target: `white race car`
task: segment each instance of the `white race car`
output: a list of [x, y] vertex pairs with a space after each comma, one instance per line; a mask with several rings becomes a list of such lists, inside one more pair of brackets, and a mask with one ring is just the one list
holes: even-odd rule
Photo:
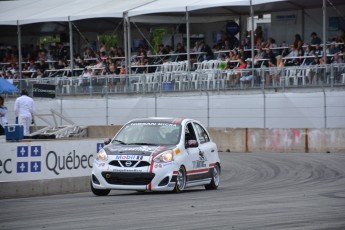
[[116, 189], [143, 191], [171, 191], [180, 192], [189, 187], [202, 185], [211, 190], [217, 189], [220, 181], [220, 173], [221, 169], [217, 146], [211, 139], [206, 129], [197, 121], [192, 119], [168, 118], [148, 118], [144, 119], [134, 119], [123, 126], [113, 139], [108, 142], [94, 157], [94, 161], [91, 178], [91, 189], [94, 194], [100, 196], [108, 195], [111, 190]]

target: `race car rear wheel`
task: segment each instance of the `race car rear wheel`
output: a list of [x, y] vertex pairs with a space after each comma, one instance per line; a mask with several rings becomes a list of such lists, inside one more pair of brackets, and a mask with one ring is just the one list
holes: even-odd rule
[[174, 192], [178, 193], [183, 191], [185, 189], [186, 183], [186, 172], [184, 167], [182, 166], [181, 166], [178, 171], [177, 177], [176, 184], [174, 188]]
[[92, 181], [91, 183], [91, 191], [92, 191], [94, 195], [101, 196], [107, 196], [110, 192], [110, 190], [108, 189], [97, 189], [92, 186]]
[[208, 190], [216, 190], [218, 188], [220, 181], [220, 168], [218, 164], [216, 164], [213, 169], [212, 179], [210, 183], [211, 184], [205, 185], [205, 188]]

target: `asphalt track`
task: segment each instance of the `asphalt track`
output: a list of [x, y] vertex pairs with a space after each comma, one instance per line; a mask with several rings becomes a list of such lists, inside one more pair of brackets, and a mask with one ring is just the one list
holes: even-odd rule
[[182, 194], [166, 193], [141, 193], [129, 191], [112, 191], [108, 197], [96, 197], [90, 192], [49, 196], [0, 200], [0, 229], [12, 230], [17, 229], [128, 229], [275, 229], [345, 229], [345, 154], [279, 153], [221, 153], [222, 165], [221, 185], [217, 191], [207, 191], [200, 187], [189, 189]]

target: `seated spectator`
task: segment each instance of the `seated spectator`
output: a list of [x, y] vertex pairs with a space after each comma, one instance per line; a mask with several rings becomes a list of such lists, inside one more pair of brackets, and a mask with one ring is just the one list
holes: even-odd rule
[[315, 46], [314, 50], [314, 54], [320, 56], [324, 55], [323, 54], [323, 49], [320, 45], [320, 43], [317, 43]]
[[122, 64], [120, 70], [119, 74], [123, 75], [127, 74], [126, 68], [124, 64]]
[[315, 54], [314, 59], [310, 64], [310, 66], [317, 66], [315, 67], [309, 68], [307, 72], [307, 76], [309, 84], [316, 84], [318, 79], [317, 80], [318, 69], [317, 65], [319, 65], [320, 64], [318, 55], [316, 55]]
[[327, 50], [327, 54], [334, 54], [340, 52], [339, 48], [337, 47], [335, 42], [332, 42], [328, 48]]
[[196, 41], [194, 44], [194, 47], [192, 48], [192, 52], [200, 52], [201, 48], [200, 42]]
[[205, 60], [210, 60], [214, 59], [214, 55], [212, 50], [208, 45], [203, 42], [202, 41], [201, 46], [200, 52], [202, 52], [206, 53], [200, 56], [200, 60], [199, 61], [201, 62]]
[[57, 55], [56, 53], [57, 58], [63, 60], [67, 60], [69, 57], [69, 52], [68, 47], [65, 46], [63, 42], [59, 42], [57, 48]]
[[339, 64], [343, 63], [343, 59], [342, 58], [339, 54], [340, 53], [336, 53], [336, 55], [335, 53], [332, 59], [332, 62], [330, 63], [335, 64]]
[[40, 82], [40, 78], [41, 80], [44, 76], [44, 74], [42, 70], [40, 69], [39, 68], [36, 72], [36, 77]]
[[[277, 63], [275, 61], [275, 57], [276, 57], [275, 53], [272, 52], [270, 48], [266, 48], [265, 54], [264, 55], [264, 59], [266, 59], [273, 60], [273, 64]], [[269, 66], [269, 65], [268, 61], [265, 61], [265, 66]]]
[[313, 61], [313, 57], [311, 56], [315, 56], [315, 51], [313, 46], [309, 44], [306, 49], [304, 55], [306, 58], [305, 57], [305, 62], [303, 62], [307, 65], [308, 65]]
[[272, 79], [274, 80], [276, 85], [279, 86], [280, 86], [280, 80], [282, 69], [283, 71], [284, 63], [281, 55], [278, 55], [276, 58], [277, 62], [276, 69], [273, 75], [272, 74]]
[[178, 55], [176, 59], [176, 61], [183, 61], [187, 60], [187, 55], [185, 54], [186, 52], [185, 47], [180, 43], [179, 42], [176, 46], [175, 54], [176, 53], [184, 53], [184, 55]]
[[48, 69], [49, 69], [49, 64], [46, 63], [44, 59], [43, 61], [42, 58], [40, 61], [36, 66], [37, 69], [41, 69], [43, 72]]
[[88, 78], [86, 79], [91, 78], [92, 74], [92, 68], [90, 67], [86, 67], [88, 68], [84, 68], [82, 75], [83, 78]]
[[312, 32], [311, 35], [312, 40], [311, 38], [311, 43], [312, 45], [321, 44], [322, 43], [321, 39], [317, 36], [316, 32]]
[[63, 59], [59, 59], [57, 63], [55, 65], [55, 69], [63, 69], [67, 67], [67, 62], [62, 60]]
[[84, 58], [82, 57], [80, 57], [76, 65], [76, 67], [81, 68], [81, 69], [86, 67], [87, 65]]
[[[249, 71], [247, 72], [243, 72], [241, 77], [240, 80], [243, 83], [248, 83], [252, 81], [253, 76], [251, 72]], [[252, 62], [251, 58], [248, 58], [246, 61], [246, 65], [245, 69], [251, 69], [252, 67]]]
[[250, 51], [246, 51], [245, 52], [244, 47], [239, 47], [239, 49], [238, 53], [240, 57], [241, 58], [245, 60], [249, 58], [251, 58], [251, 53]]
[[286, 57], [287, 58], [286, 65], [288, 66], [292, 66], [297, 64], [297, 58], [294, 57], [298, 57], [298, 52], [295, 46], [294, 45], [290, 45], [290, 51]]
[[295, 38], [293, 44], [296, 48], [297, 50], [300, 46], [301, 48], [303, 44], [303, 41], [300, 35], [299, 34], [295, 34]]
[[268, 86], [271, 84], [271, 79], [272, 79], [274, 74], [276, 74], [276, 67], [274, 63], [275, 63], [275, 60], [274, 59], [270, 59], [268, 62], [268, 66], [267, 66], [269, 69], [270, 70], [265, 73], [266, 77], [265, 75], [265, 85]]
[[239, 79], [240, 78], [242, 74], [242, 70], [246, 68], [247, 66], [247, 65], [246, 61], [242, 58], [241, 57], [239, 66], [234, 68], [235, 69], [241, 70], [236, 72], [238, 73], [234, 74], [236, 75], [231, 75], [229, 80], [230, 84], [235, 85], [238, 83]]
[[278, 47], [275, 41], [276, 40], [271, 37], [269, 37], [266, 46], [265, 44], [265, 48], [270, 49], [271, 49], [274, 54], [276, 55], [278, 54], [278, 50], [276, 48]]
[[254, 57], [254, 67], [257, 68], [261, 67], [261, 65], [263, 62], [264, 61], [259, 59], [263, 59], [266, 53], [267, 52], [263, 51], [261, 47], [256, 51], [256, 55]]
[[6, 71], [5, 79], [13, 79], [13, 75], [12, 71], [8, 70], [9, 71]]
[[298, 55], [299, 58], [295, 60], [297, 61], [297, 63], [295, 63], [299, 65], [303, 63], [304, 58], [302, 58], [300, 57], [304, 56], [303, 40], [302, 39], [300, 36], [300, 35], [297, 34], [299, 38], [299, 40], [297, 41], [295, 46], [297, 51]]

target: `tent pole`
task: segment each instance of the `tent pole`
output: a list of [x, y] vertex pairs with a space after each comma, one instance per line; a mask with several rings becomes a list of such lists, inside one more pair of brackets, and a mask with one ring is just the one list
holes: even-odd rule
[[187, 9], [187, 6], [186, 9], [186, 40], [187, 44], [186, 42], [187, 48], [187, 72], [189, 73], [191, 68], [190, 63], [191, 65], [190, 60], [190, 38], [189, 40], [190, 34], [190, 26], [189, 17], [189, 13]]
[[[123, 13], [124, 22], [123, 20], [124, 34], [124, 44], [123, 44], [125, 55], [125, 67], [128, 68], [128, 57], [127, 42], [128, 42], [127, 35], [127, 17], [128, 13], [126, 12]], [[129, 72], [128, 70], [127, 68], [127, 72]]]
[[18, 40], [18, 58], [19, 72], [19, 76], [20, 82], [19, 87], [20, 85], [20, 90], [22, 90], [22, 57], [21, 40], [21, 28], [19, 24], [19, 22], [17, 19], [17, 24]]
[[131, 74], [131, 41], [130, 24], [130, 20], [128, 16], [128, 12], [126, 12], [125, 15], [126, 26], [127, 34], [127, 62], [128, 74]]
[[69, 35], [70, 51], [70, 62], [71, 74], [72, 78], [74, 76], [73, 69], [74, 71], [74, 66], [73, 49], [73, 35], [72, 22], [70, 21], [70, 17], [68, 17], [69, 25]]
[[251, 32], [251, 57], [252, 59], [251, 63], [252, 67], [251, 65], [252, 71], [252, 76], [254, 76], [254, 48], [255, 50], [254, 44], [255, 46], [254, 41], [254, 12], [253, 7], [252, 0], [250, 0], [250, 9], [251, 23], [252, 27]]
[[323, 0], [323, 55], [324, 63], [326, 63], [326, 55], [327, 57], [326, 52], [326, 0]]

